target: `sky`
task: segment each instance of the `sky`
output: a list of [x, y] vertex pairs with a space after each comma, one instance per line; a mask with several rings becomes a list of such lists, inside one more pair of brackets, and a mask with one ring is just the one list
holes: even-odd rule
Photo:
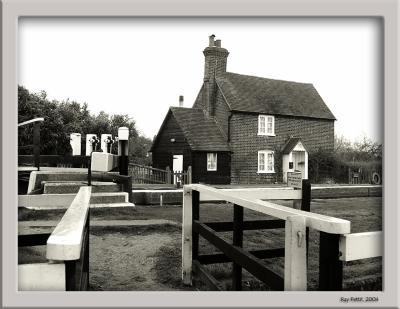
[[208, 35], [215, 34], [229, 52], [227, 71], [242, 74], [307, 83], [312, 83], [336, 118], [335, 133], [352, 141], [366, 137], [380, 144], [383, 140], [382, 49], [381, 25], [378, 19], [356, 18], [341, 19], [277, 18], [81, 18], [21, 18], [19, 22], [18, 55], [18, 82], [32, 92], [46, 91], [49, 99], [78, 101], [87, 104], [90, 111], [94, 113], [104, 111], [110, 114], [127, 114], [134, 119], [140, 132], [150, 138], [156, 135], [170, 106], [178, 106], [180, 94], [184, 96], [184, 107], [191, 107], [202, 85], [204, 70], [204, 56], [202, 52], [208, 44]]

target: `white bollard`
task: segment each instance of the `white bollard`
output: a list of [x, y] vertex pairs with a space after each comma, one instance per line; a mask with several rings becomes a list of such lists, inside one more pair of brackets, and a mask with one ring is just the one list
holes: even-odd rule
[[95, 134], [87, 134], [86, 137], [86, 156], [90, 156], [92, 151], [95, 149], [92, 149], [92, 145], [90, 141], [92, 137], [97, 137], [97, 135]]
[[80, 156], [81, 154], [81, 134], [79, 133], [71, 133], [70, 136], [70, 143], [72, 150], [72, 156]]
[[[110, 134], [101, 134], [101, 146], [102, 152], [107, 153], [108, 153], [107, 149], [108, 143], [107, 145], [106, 141], [108, 137], [112, 138], [112, 135]], [[111, 151], [110, 152], [111, 154]]]

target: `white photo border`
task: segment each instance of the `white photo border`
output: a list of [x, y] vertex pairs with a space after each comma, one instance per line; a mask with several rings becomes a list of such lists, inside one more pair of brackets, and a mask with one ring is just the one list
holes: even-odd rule
[[[339, 297], [376, 296], [380, 299], [377, 303], [363, 303], [363, 307], [386, 307], [399, 308], [399, 299], [396, 294], [399, 289], [399, 228], [400, 216], [399, 181], [400, 167], [396, 159], [400, 158], [399, 131], [400, 126], [396, 120], [400, 119], [398, 83], [399, 65], [399, 0], [372, 0], [368, 1], [352, 0], [343, 1], [331, 0], [267, 0], [263, 1], [195, 0], [190, 1], [178, 0], [105, 0], [101, 1], [85, 0], [76, 1], [64, 0], [8, 0], [1, 3], [2, 19], [2, 111], [1, 132], [2, 141], [1, 170], [2, 184], [1, 188], [2, 222], [2, 306], [7, 307], [87, 307], [190, 307], [280, 307], [357, 307], [359, 303], [342, 304]], [[151, 17], [235, 17], [239, 18], [264, 17], [369, 17], [382, 18], [383, 22], [384, 66], [383, 70], [384, 114], [384, 165], [383, 214], [384, 226], [383, 292], [378, 292], [185, 292], [84, 292], [80, 293], [62, 292], [18, 292], [16, 264], [17, 258], [17, 223], [16, 219], [17, 199], [17, 92], [18, 18], [23, 17]]]

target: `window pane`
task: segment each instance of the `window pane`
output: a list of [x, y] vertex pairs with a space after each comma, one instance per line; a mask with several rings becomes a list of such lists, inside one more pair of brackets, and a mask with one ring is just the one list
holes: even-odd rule
[[273, 117], [267, 117], [267, 133], [271, 133], [272, 135], [273, 131]]
[[264, 171], [265, 169], [265, 153], [259, 153], [259, 169], [260, 171]]
[[207, 170], [216, 170], [217, 168], [217, 154], [215, 153], [208, 153], [207, 156]]
[[268, 157], [267, 168], [268, 171], [273, 171], [274, 159], [273, 161], [274, 157], [273, 159], [273, 153], [268, 153]]
[[264, 116], [260, 116], [259, 119], [259, 133], [265, 133], [265, 120], [266, 120]]

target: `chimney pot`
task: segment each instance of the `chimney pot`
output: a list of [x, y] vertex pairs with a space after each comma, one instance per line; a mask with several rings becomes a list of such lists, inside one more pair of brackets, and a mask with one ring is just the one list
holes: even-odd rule
[[179, 97], [179, 107], [183, 107], [184, 103], [184, 97], [185, 96], [181, 95]]
[[215, 36], [213, 33], [210, 37], [209, 35], [209, 47], [213, 47], [214, 45], [214, 40]]
[[220, 39], [215, 41], [215, 46], [217, 47], [221, 47], [221, 40]]

